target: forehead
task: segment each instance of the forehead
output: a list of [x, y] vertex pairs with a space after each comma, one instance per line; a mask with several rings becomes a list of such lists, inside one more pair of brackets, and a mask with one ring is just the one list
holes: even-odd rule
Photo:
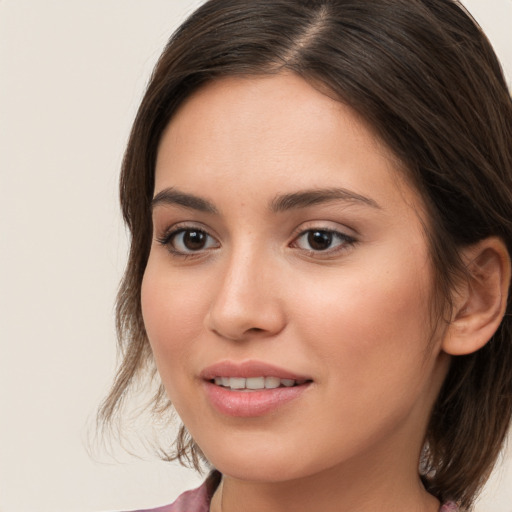
[[[255, 144], [259, 137], [270, 131], [283, 133], [276, 143], [282, 144], [286, 140], [297, 139], [301, 134], [310, 138], [315, 136], [315, 130], [319, 136], [328, 122], [332, 125], [343, 124], [345, 130], [350, 130], [353, 136], [358, 136], [360, 145], [370, 144], [391, 159], [393, 155], [374, 133], [371, 126], [354, 110], [336, 98], [332, 92], [320, 84], [311, 84], [294, 73], [288, 72], [275, 75], [231, 76], [221, 78], [204, 85], [185, 100], [174, 114], [166, 130], [177, 135], [186, 131], [195, 131], [199, 139], [205, 133], [200, 129], [209, 130], [215, 127], [215, 135], [228, 134], [232, 139], [238, 132], [239, 136], [249, 135]], [[237, 132], [229, 131], [234, 124]]]
[[[223, 184], [235, 189], [235, 184], [255, 190], [264, 187], [282, 189], [292, 184], [296, 187], [321, 188], [328, 186], [339, 186], [352, 189], [355, 193], [374, 190], [390, 190], [389, 183], [403, 191], [412, 191], [404, 179], [405, 174], [399, 161], [356, 111], [345, 104], [325, 94], [295, 74], [249, 77], [227, 77], [207, 84], [193, 94], [181, 105], [164, 132], [160, 144], [157, 158], [155, 192], [170, 186], [185, 189], [190, 186]], [[409, 194], [409, 201], [417, 202], [416, 194]]]

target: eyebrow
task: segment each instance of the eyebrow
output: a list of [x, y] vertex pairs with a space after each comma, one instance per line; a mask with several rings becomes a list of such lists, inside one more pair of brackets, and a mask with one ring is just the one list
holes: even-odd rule
[[[371, 207], [380, 209], [378, 203], [372, 199], [343, 188], [330, 188], [326, 189], [317, 189], [307, 190], [286, 194], [276, 196], [270, 203], [270, 210], [275, 213], [283, 212], [294, 209], [306, 208], [314, 205], [337, 201], [353, 202], [363, 204]], [[160, 205], [176, 205], [205, 213], [218, 214], [217, 208], [209, 201], [198, 196], [180, 191], [175, 188], [171, 187], [162, 190], [155, 195], [151, 202], [151, 210]]]
[[191, 194], [185, 193], [171, 187], [162, 190], [151, 200], [151, 209], [153, 210], [156, 206], [163, 205], [178, 205], [190, 209], [206, 213], [216, 214], [219, 212], [212, 203], [205, 199]]
[[294, 193], [279, 195], [272, 200], [270, 207], [273, 212], [282, 212], [293, 209], [307, 208], [314, 205], [337, 201], [353, 202], [363, 204], [371, 207], [380, 209], [379, 204], [374, 200], [346, 189], [340, 188], [329, 188], [327, 189], [319, 189], [307, 190]]

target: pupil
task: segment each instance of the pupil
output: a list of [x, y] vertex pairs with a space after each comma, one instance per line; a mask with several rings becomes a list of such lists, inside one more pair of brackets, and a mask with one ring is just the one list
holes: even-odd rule
[[328, 232], [322, 231], [313, 231], [308, 234], [308, 242], [311, 248], [315, 250], [325, 250], [329, 248], [332, 242], [332, 234]]
[[188, 231], [184, 233], [183, 242], [187, 249], [192, 250], [198, 250], [203, 248], [205, 244], [206, 238], [205, 233], [198, 231]]

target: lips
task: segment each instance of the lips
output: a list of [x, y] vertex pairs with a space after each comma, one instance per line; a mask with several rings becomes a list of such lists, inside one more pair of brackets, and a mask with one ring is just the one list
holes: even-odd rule
[[228, 361], [223, 361], [210, 366], [206, 368], [200, 373], [200, 377], [205, 380], [212, 380], [218, 377], [241, 377], [245, 378], [264, 377], [276, 377], [280, 379], [285, 379], [297, 381], [303, 381], [312, 380], [308, 375], [301, 375], [288, 370], [265, 362], [248, 360], [240, 363]]
[[277, 409], [289, 402], [300, 397], [309, 387], [312, 382], [311, 378], [270, 364], [258, 361], [247, 361], [239, 363], [224, 361], [205, 368], [199, 375], [203, 381], [206, 395], [209, 401], [218, 412], [229, 416], [248, 417], [261, 416]]

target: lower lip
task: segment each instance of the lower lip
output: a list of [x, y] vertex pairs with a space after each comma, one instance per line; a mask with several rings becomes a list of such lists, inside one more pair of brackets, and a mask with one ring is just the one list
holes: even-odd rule
[[298, 386], [249, 391], [240, 391], [231, 389], [216, 385], [208, 381], [205, 385], [206, 394], [214, 408], [221, 413], [228, 416], [239, 417], [255, 417], [265, 415], [294, 400], [301, 396], [309, 387], [310, 383], [306, 383]]

